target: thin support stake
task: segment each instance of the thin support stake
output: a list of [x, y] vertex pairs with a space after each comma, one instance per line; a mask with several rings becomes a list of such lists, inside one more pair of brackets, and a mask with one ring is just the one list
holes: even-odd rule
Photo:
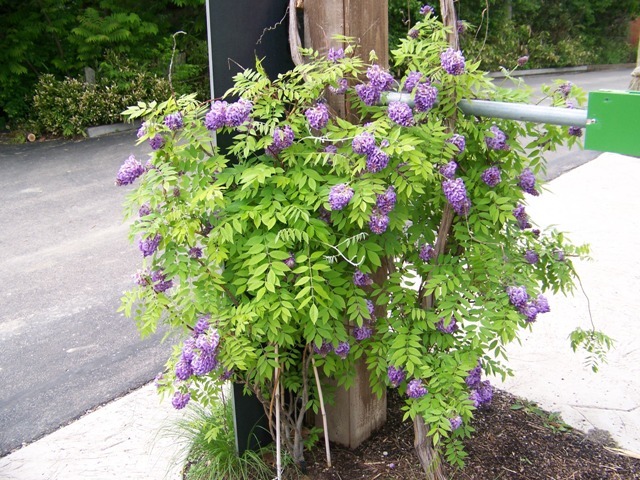
[[332, 467], [331, 458], [329, 442], [329, 437], [327, 419], [323, 397], [321, 385], [317, 368], [315, 362], [315, 360], [312, 356], [312, 362], [315, 379], [318, 392], [323, 424], [324, 435], [327, 467]]

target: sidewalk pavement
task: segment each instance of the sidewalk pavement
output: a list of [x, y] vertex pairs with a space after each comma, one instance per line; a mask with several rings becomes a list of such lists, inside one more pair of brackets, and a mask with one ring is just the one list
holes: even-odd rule
[[[640, 190], [637, 186], [640, 175], [640, 159], [614, 154], [604, 154], [595, 160], [563, 175], [547, 185], [548, 190], [539, 197], [529, 199], [528, 213], [539, 226], [557, 225], [575, 244], [590, 243], [593, 261], [575, 261], [586, 294], [577, 289], [575, 296], [548, 295], [552, 312], [540, 316], [532, 330], [523, 337], [522, 345], [509, 346], [510, 363], [516, 375], [504, 383], [493, 381], [498, 387], [537, 403], [546, 410], [559, 411], [567, 423], [585, 432], [594, 429], [607, 430], [621, 448], [640, 454], [640, 283], [640, 250], [637, 239], [640, 229]], [[0, 459], [0, 480], [180, 480], [185, 445], [169, 434], [184, 412], [173, 411], [169, 401], [160, 402], [153, 385], [148, 385], [85, 416], [73, 423], [5, 457]], [[615, 348], [597, 374], [584, 365], [585, 354], [571, 352], [567, 336], [575, 327], [590, 328], [589, 305], [594, 326], [616, 339]]]

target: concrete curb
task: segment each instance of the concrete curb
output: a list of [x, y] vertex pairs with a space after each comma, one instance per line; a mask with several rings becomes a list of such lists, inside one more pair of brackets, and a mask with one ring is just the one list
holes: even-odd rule
[[[636, 66], [634, 63], [627, 63], [625, 64], [593, 65], [576, 66], [572, 67], [549, 68], [525, 70], [517, 70], [510, 74], [513, 77], [528, 76], [563, 73], [577, 73], [599, 71], [621, 69], [627, 68], [632, 71]], [[496, 72], [490, 72], [489, 76], [493, 78], [502, 78], [506, 77], [505, 73], [501, 71]]]
[[87, 136], [90, 138], [94, 138], [109, 134], [118, 132], [134, 130], [139, 128], [142, 122], [136, 121], [138, 122], [126, 123], [119, 123], [108, 125], [90, 127], [86, 129]]

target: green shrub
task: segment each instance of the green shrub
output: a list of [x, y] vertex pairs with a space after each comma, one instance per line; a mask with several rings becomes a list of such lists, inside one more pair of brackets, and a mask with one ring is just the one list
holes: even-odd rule
[[86, 127], [116, 123], [122, 121], [121, 113], [127, 106], [140, 100], [149, 101], [170, 95], [167, 81], [144, 73], [138, 73], [126, 82], [116, 84], [106, 81], [101, 81], [96, 84], [88, 84], [77, 79], [69, 78], [58, 80], [49, 74], [41, 76], [35, 90], [33, 101], [33, 123], [36, 131], [56, 135], [70, 136], [84, 135]]

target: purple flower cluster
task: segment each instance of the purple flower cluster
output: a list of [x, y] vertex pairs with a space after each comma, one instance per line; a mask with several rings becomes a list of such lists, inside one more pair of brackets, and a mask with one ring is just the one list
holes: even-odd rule
[[407, 395], [411, 398], [417, 399], [427, 395], [428, 389], [423, 385], [422, 380], [418, 379], [414, 379], [408, 382], [407, 389]]
[[517, 308], [520, 313], [524, 315], [527, 322], [534, 322], [536, 319], [538, 314], [547, 313], [550, 311], [548, 300], [541, 294], [531, 301], [525, 287], [521, 286], [522, 287], [508, 287], [507, 292], [510, 302]]
[[485, 142], [488, 148], [494, 150], [509, 150], [509, 147], [506, 142], [507, 138], [506, 134], [496, 125], [491, 125], [490, 130], [491, 134], [485, 136]]
[[354, 285], [360, 287], [364, 287], [369, 286], [373, 284], [373, 280], [370, 277], [370, 276], [365, 273], [364, 273], [357, 269], [354, 273], [353, 277], [353, 281]]
[[332, 47], [333, 48], [330, 48], [327, 55], [327, 59], [332, 62], [335, 63], [340, 59], [344, 58], [345, 54], [343, 48], [340, 48], [336, 49]]
[[466, 144], [466, 140], [464, 136], [459, 134], [453, 134], [450, 138], [445, 141], [457, 147], [458, 151], [457, 153], [458, 155], [465, 151]]
[[408, 127], [414, 125], [415, 122], [413, 117], [413, 113], [411, 107], [407, 103], [398, 101], [393, 101], [388, 104], [387, 114], [390, 119], [395, 123], [401, 126]]
[[389, 157], [384, 151], [377, 147], [376, 147], [367, 155], [366, 168], [369, 173], [377, 173], [383, 170], [387, 166], [389, 161]]
[[333, 86], [329, 86], [329, 90], [334, 94], [342, 94], [346, 92], [348, 87], [348, 82], [346, 78], [341, 78], [338, 82], [338, 86], [336, 87]]
[[393, 387], [397, 388], [404, 380], [406, 375], [404, 370], [401, 367], [397, 368], [391, 365], [387, 368], [387, 375], [390, 383]]
[[146, 135], [147, 133], [147, 127], [146, 122], [142, 122], [142, 123], [137, 131], [137, 138], [139, 139]]
[[440, 54], [441, 65], [446, 72], [452, 75], [460, 75], [464, 73], [465, 69], [465, 59], [460, 50], [455, 50], [450, 47]]
[[340, 342], [336, 348], [335, 347], [334, 353], [343, 359], [346, 359], [350, 351], [350, 346], [349, 342]]
[[445, 325], [445, 319], [440, 317], [440, 320], [435, 324], [437, 329], [443, 333], [447, 334], [451, 334], [458, 330], [458, 325], [455, 317], [452, 316], [448, 325]]
[[383, 214], [388, 214], [394, 209], [396, 202], [397, 198], [394, 186], [389, 186], [385, 193], [377, 195], [376, 206], [379, 212]]
[[469, 212], [471, 205], [471, 203], [468, 198], [465, 183], [460, 177], [455, 179], [448, 179], [443, 181], [442, 187], [445, 197], [458, 215], [466, 216]]
[[149, 139], [149, 144], [152, 149], [152, 150], [156, 150], [160, 149], [164, 145], [165, 141], [164, 137], [160, 134], [156, 134], [155, 136]]
[[169, 279], [167, 281], [165, 273], [161, 270], [156, 270], [151, 273], [150, 278], [153, 286], [153, 290], [157, 293], [163, 292], [167, 290], [173, 286], [173, 281]]
[[394, 80], [391, 74], [382, 69], [379, 65], [373, 65], [368, 68], [366, 75], [369, 81], [367, 84], [360, 84], [356, 86], [356, 92], [365, 105], [371, 106], [379, 102], [382, 91], [387, 90], [393, 85]]
[[361, 327], [355, 326], [353, 332], [354, 336], [357, 341], [361, 341], [369, 338], [372, 336], [373, 332], [372, 326], [370, 322], [364, 322]]
[[382, 234], [388, 229], [389, 219], [388, 215], [383, 213], [378, 210], [374, 210], [371, 215], [369, 221], [369, 227], [372, 233], [378, 234]]
[[430, 5], [426, 4], [421, 7], [420, 12], [421, 15], [433, 14], [434, 12], [434, 8]]
[[348, 184], [344, 183], [342, 184], [338, 184], [332, 187], [329, 193], [328, 200], [331, 210], [342, 210], [349, 203], [352, 198], [354, 194], [354, 190]]
[[352, 149], [354, 153], [368, 155], [374, 151], [376, 147], [376, 142], [375, 138], [370, 132], [364, 131], [354, 137], [352, 141]]
[[419, 258], [424, 262], [428, 262], [436, 257], [436, 252], [434, 247], [430, 244], [423, 244], [420, 249], [419, 254]]
[[538, 263], [539, 259], [539, 257], [538, 253], [534, 250], [529, 249], [525, 251], [524, 256], [525, 260], [530, 264], [534, 264]]
[[144, 166], [136, 159], [134, 155], [130, 155], [124, 162], [119, 169], [117, 173], [115, 184], [118, 186], [128, 185], [132, 183], [140, 176], [145, 172]]
[[315, 107], [310, 108], [305, 111], [305, 115], [309, 123], [310, 127], [314, 129], [319, 130], [323, 129], [327, 125], [329, 118], [329, 111], [327, 105], [324, 103], [317, 103]]
[[225, 101], [214, 101], [209, 112], [206, 114], [204, 122], [207, 129], [212, 130], [216, 130], [224, 126], [231, 127], [237, 127], [248, 121], [253, 107], [253, 105], [249, 100], [241, 99], [230, 104]]
[[530, 56], [526, 55], [518, 58], [517, 61], [518, 66], [524, 66], [528, 61]]
[[472, 390], [472, 391], [469, 397], [472, 402], [477, 409], [483, 406], [491, 403], [493, 396], [493, 387], [487, 379], [478, 385], [476, 389]]
[[173, 131], [177, 130], [183, 127], [183, 118], [181, 112], [177, 112], [166, 115], [164, 119], [164, 123], [166, 127]]
[[408, 36], [411, 38], [416, 39], [419, 37], [420, 33], [418, 29], [413, 28], [408, 32]]
[[449, 420], [452, 432], [460, 428], [461, 427], [463, 422], [461, 417], [459, 416], [455, 416], [457, 417], [450, 418]]
[[583, 135], [583, 131], [581, 127], [574, 126], [570, 126], [568, 129], [568, 134], [572, 136], [579, 137], [580, 137]]
[[202, 257], [203, 252], [201, 247], [200, 247], [195, 246], [190, 248], [188, 254], [190, 258], [197, 259]]
[[423, 76], [421, 72], [417, 71], [411, 71], [407, 76], [404, 83], [403, 88], [405, 91], [411, 93], [420, 82]]
[[151, 210], [148, 204], [144, 203], [146, 204], [141, 205], [138, 212], [139, 217], [141, 217], [141, 218], [150, 214], [151, 212]]
[[338, 151], [338, 149], [336, 145], [330, 144], [325, 147], [323, 151], [326, 153], [332, 154], [336, 154]]
[[273, 141], [270, 146], [267, 147], [266, 152], [271, 155], [275, 156], [285, 149], [292, 145], [295, 138], [295, 134], [289, 125], [285, 125], [284, 127], [278, 127], [274, 129], [273, 137]]
[[491, 166], [482, 173], [481, 178], [485, 184], [492, 188], [499, 184], [501, 181], [501, 170], [496, 166]]
[[436, 103], [438, 94], [438, 90], [437, 88], [426, 83], [421, 83], [415, 88], [414, 103], [415, 109], [420, 112], [425, 112], [431, 109]]
[[283, 260], [283, 263], [288, 267], [291, 269], [293, 269], [294, 268], [296, 264], [295, 257], [293, 253], [290, 253], [290, 255], [287, 259]]
[[521, 204], [517, 204], [513, 211], [513, 214], [516, 219], [521, 230], [524, 230], [532, 226], [528, 220], [528, 216], [525, 211], [525, 207]]
[[445, 178], [449, 179], [453, 179], [455, 176], [458, 165], [453, 159], [446, 164], [440, 166], [439, 171]]
[[566, 98], [570, 95], [573, 85], [571, 82], [566, 82], [561, 85], [558, 88], [559, 93], [565, 98]]
[[478, 387], [481, 381], [482, 369], [479, 361], [478, 363], [479, 364], [467, 373], [467, 377], [465, 378], [465, 382], [469, 388], [474, 389]]
[[333, 351], [333, 345], [329, 342], [325, 340], [323, 340], [321, 345], [319, 348], [314, 341], [313, 347], [313, 351], [317, 354], [323, 357], [324, 357], [329, 353]]
[[536, 180], [535, 176], [529, 168], [525, 168], [518, 178], [518, 184], [523, 191], [534, 196], [538, 196], [539, 194], [535, 188]]
[[144, 257], [151, 256], [157, 249], [162, 238], [158, 233], [153, 237], [146, 237], [141, 239], [138, 243], [139, 248], [142, 253]]
[[175, 391], [174, 395], [171, 402], [174, 408], [179, 410], [185, 408], [189, 402], [191, 397], [189, 392], [183, 393], [179, 391]]

